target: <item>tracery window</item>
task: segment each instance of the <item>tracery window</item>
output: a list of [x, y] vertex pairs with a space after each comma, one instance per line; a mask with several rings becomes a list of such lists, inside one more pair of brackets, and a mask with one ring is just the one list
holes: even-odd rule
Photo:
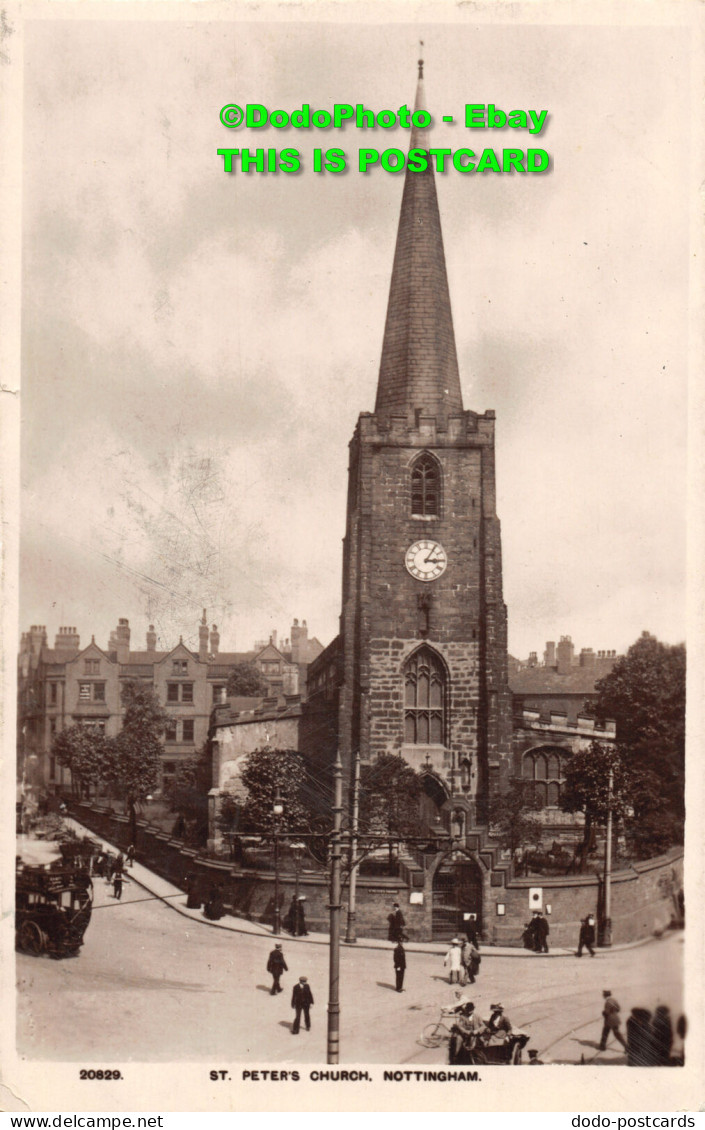
[[440, 490], [440, 471], [437, 463], [429, 454], [423, 454], [414, 464], [411, 476], [412, 516], [435, 517], [439, 516]]
[[404, 668], [405, 690], [405, 730], [404, 739], [407, 744], [423, 745], [428, 744], [443, 744], [445, 736], [445, 713], [446, 681], [445, 670], [438, 656], [429, 647], [422, 647], [409, 658]]
[[568, 751], [545, 748], [528, 751], [523, 758], [523, 779], [535, 782], [534, 791], [535, 800], [538, 807], [558, 807], [560, 803], [561, 788], [565, 775], [566, 764], [569, 756]]

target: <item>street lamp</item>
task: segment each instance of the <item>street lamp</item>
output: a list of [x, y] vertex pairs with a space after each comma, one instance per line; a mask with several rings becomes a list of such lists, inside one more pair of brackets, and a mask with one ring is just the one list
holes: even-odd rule
[[274, 916], [273, 933], [277, 935], [281, 934], [281, 916], [279, 894], [279, 839], [281, 824], [281, 819], [284, 809], [281, 799], [278, 785], [277, 785], [272, 809], [274, 834], [274, 861], [275, 873], [274, 896]]

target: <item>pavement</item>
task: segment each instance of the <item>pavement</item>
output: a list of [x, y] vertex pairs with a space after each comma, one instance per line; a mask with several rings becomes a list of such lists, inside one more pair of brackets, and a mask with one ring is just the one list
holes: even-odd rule
[[[214, 921], [207, 919], [201, 910], [187, 908], [185, 892], [136, 861], [127, 870], [130, 879], [144, 889], [152, 897], [162, 901], [177, 913], [205, 927], [258, 937], [273, 937], [273, 930], [270, 926], [227, 915], [222, 920]], [[572, 948], [552, 947], [547, 954], [537, 954], [522, 947], [490, 946], [485, 943], [482, 948], [483, 958], [491, 957], [535, 961], [539, 958], [575, 957], [576, 951]], [[447, 943], [410, 941], [405, 944], [406, 953], [423, 953], [443, 956], [447, 950]], [[340, 942], [342, 947], [350, 949], [368, 949], [389, 951], [389, 942], [385, 939], [359, 937], [355, 943]], [[329, 945], [329, 935], [310, 931], [304, 938], [286, 935], [287, 945]], [[116, 853], [121, 850], [118, 846], [97, 835], [74, 819], [66, 817], [65, 822], [77, 832], [101, 841], [103, 849]], [[633, 942], [610, 946], [609, 952], [628, 950], [642, 946], [656, 940], [650, 937]]]

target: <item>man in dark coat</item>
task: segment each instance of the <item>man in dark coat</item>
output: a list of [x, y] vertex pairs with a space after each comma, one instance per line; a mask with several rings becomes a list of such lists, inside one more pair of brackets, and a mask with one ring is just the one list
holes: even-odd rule
[[405, 920], [398, 903], [394, 903], [392, 911], [388, 916], [388, 940], [394, 942], [403, 942], [403, 937], [405, 924]]
[[288, 970], [282, 950], [282, 945], [277, 943], [269, 956], [267, 964], [267, 971], [272, 975], [273, 981], [272, 987], [270, 991], [270, 996], [283, 991], [280, 984], [280, 980], [282, 973]]
[[314, 1002], [310, 987], [308, 984], [306, 976], [301, 976], [298, 983], [293, 988], [291, 1007], [295, 1010], [295, 1017], [292, 1028], [292, 1034], [299, 1034], [301, 1013], [303, 1012], [306, 1030], [310, 1030], [310, 1008]]
[[539, 912], [536, 918], [535, 928], [536, 948], [536, 952], [544, 953], [548, 953], [548, 936], [550, 931], [548, 921], [544, 915]]
[[396, 992], [403, 992], [403, 985], [406, 966], [406, 957], [404, 948], [400, 940], [397, 943], [393, 952], [393, 963], [395, 971], [396, 983]]
[[627, 1044], [620, 1030], [620, 1005], [612, 995], [610, 990], [603, 990], [603, 1028], [599, 1046], [600, 1051], [605, 1051], [608, 1038], [612, 1034], [622, 1045], [627, 1052]]
[[594, 920], [592, 915], [588, 915], [585, 919], [581, 920], [577, 956], [582, 957], [583, 946], [587, 948], [593, 958], [595, 954], [593, 947], [595, 940], [595, 933]]
[[479, 948], [479, 944], [477, 930], [477, 922], [475, 914], [471, 914], [466, 920], [465, 931], [468, 942], [477, 949]]

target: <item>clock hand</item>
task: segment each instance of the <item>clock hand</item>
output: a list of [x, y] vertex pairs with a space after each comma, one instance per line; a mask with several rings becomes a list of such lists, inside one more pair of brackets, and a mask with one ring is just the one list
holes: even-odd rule
[[438, 546], [434, 546], [429, 552], [429, 556], [426, 557], [425, 560], [426, 563], [431, 563], [432, 561], [431, 554], [438, 552]]

